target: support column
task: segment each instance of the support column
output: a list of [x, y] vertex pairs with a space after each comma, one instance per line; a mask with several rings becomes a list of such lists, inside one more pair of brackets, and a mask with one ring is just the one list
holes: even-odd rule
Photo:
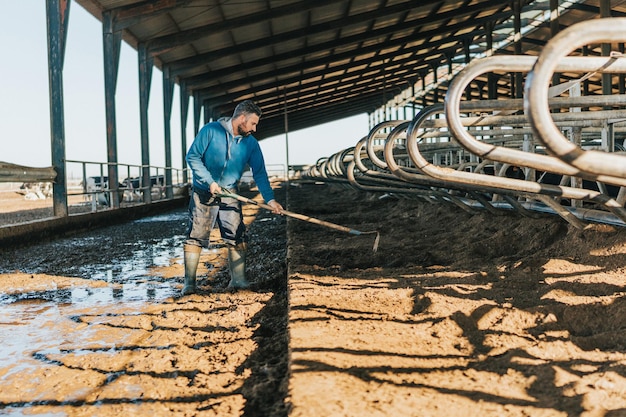
[[411, 85], [411, 98], [412, 96], [411, 105], [411, 110], [412, 108], [410, 120], [411, 118], [411, 120], [415, 117], [416, 113], [416, 109], [415, 94], [416, 96], [415, 85], [417, 81], [418, 80], [412, 80]]
[[57, 175], [53, 184], [53, 213], [55, 217], [68, 217], [67, 182], [65, 160], [64, 102], [63, 97], [63, 70], [70, 4], [69, 0], [46, 0], [48, 61], [50, 119], [51, 139], [51, 163]]
[[149, 133], [148, 112], [153, 65], [153, 59], [149, 54], [145, 45], [139, 45], [138, 49], [139, 71], [139, 85], [140, 107], [140, 124], [142, 172], [143, 199], [144, 203], [152, 203], [151, 188], [150, 157], [149, 148]]
[[194, 136], [195, 134], [196, 136], [199, 131], [201, 126], [200, 125], [201, 121], [200, 120], [202, 109], [202, 102], [198, 94], [194, 92], [193, 98], [194, 96]]
[[433, 75], [433, 83], [435, 87], [434, 86], [433, 95], [433, 104], [437, 104], [439, 101], [439, 96], [440, 90], [438, 82], [439, 82], [438, 77], [438, 66], [435, 62], [430, 64], [431, 71]]
[[[488, 91], [488, 99], [497, 99], [497, 83], [495, 75], [492, 71], [487, 75], [488, 81], [487, 89]], [[486, 50], [492, 52], [493, 50], [493, 35], [494, 23], [489, 22], [485, 25], [486, 45]]]
[[286, 89], [284, 89], [284, 119], [285, 141], [286, 163], [286, 176], [287, 188], [289, 188], [290, 174], [290, 169], [289, 148], [289, 139], [288, 135], [289, 131], [288, 122], [288, 117], [287, 98]]
[[[462, 42], [463, 46], [464, 56], [464, 61], [465, 65], [468, 65], [471, 61], [471, 57], [470, 48], [472, 40], [468, 38], [464, 38]], [[471, 90], [471, 84], [468, 84], [465, 91], [465, 96], [467, 100], [471, 100], [472, 99]]]
[[[515, 34], [514, 53], [516, 55], [522, 55], [522, 47], [521, 24], [521, 10], [522, 6], [520, 0], [513, 0], [512, 4], [514, 12], [514, 30]], [[515, 98], [523, 98], [523, 74], [519, 72], [514, 74], [514, 79], [512, 97]]]
[[171, 119], [173, 96], [174, 84], [170, 78], [169, 67], [163, 67], [163, 85], [164, 121], [164, 141], [165, 163], [165, 175], [166, 197], [170, 199], [173, 198], [172, 180], [172, 176], [171, 133]]
[[422, 98], [422, 108], [424, 108], [428, 107], [428, 104], [426, 90], [426, 77], [429, 73], [426, 71], [420, 71], [419, 74], [421, 78], [422, 82], [422, 89], [423, 93]]
[[[617, 81], [617, 87], [619, 91], [619, 94], [626, 94], [626, 75], [624, 74], [619, 74]], [[619, 53], [623, 55], [626, 51], [626, 48], [624, 48], [624, 42], [620, 42], [619, 47], [618, 45], [619, 50]]]
[[[602, 73], [602, 91], [604, 95], [612, 95], [612, 75], [609, 73]], [[607, 18], [611, 17], [611, 0], [600, 0], [600, 12], [601, 18]], [[611, 52], [612, 45], [609, 43], [603, 43], [601, 46], [602, 56], [609, 56]], [[606, 109], [610, 109], [612, 107], [606, 107]], [[610, 149], [611, 153], [614, 149]]]
[[108, 11], [103, 12], [103, 40], [104, 62], [105, 102], [107, 146], [108, 172], [108, 180], [110, 192], [110, 207], [115, 208], [119, 208], [120, 203], [118, 191], [118, 173], [116, 115], [115, 95], [118, 75], [121, 43], [121, 31], [114, 31], [114, 25], [116, 18], [114, 12]]
[[[550, 25], [551, 37], [555, 37], [559, 33], [560, 29], [559, 24], [559, 0], [550, 0], [550, 12], [551, 10], [550, 17], [551, 15], [550, 21]], [[560, 84], [560, 74], [555, 72], [552, 77], [552, 86]]]
[[187, 168], [186, 155], [187, 151], [186, 124], [187, 126], [189, 103], [189, 95], [187, 91], [185, 82], [181, 80], [180, 83], [180, 111], [181, 139], [181, 143], [182, 167], [183, 171], [182, 176], [182, 180], [185, 185], [189, 182]]

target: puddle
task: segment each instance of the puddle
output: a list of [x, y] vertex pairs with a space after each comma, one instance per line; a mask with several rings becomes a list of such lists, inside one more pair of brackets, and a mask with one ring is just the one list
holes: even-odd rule
[[[47, 366], [59, 366], [51, 358], [58, 357], [65, 347], [75, 348], [89, 341], [108, 349], [124, 341], [125, 335], [119, 334], [112, 340], [102, 339], [103, 335], [94, 333], [93, 326], [81, 321], [81, 317], [104, 317], [124, 311], [141, 311], [151, 305], [163, 303], [179, 294], [181, 279], [161, 277], [158, 270], [174, 265], [182, 270], [182, 247], [186, 211], [182, 211], [154, 216], [84, 234], [42, 243], [29, 248], [6, 249], [0, 253], [0, 272], [6, 273], [0, 285], [0, 387], [3, 392], [17, 380], [25, 380], [35, 389], [37, 379], [44, 378]], [[0, 400], [0, 415], [22, 416], [22, 405], [14, 408]], [[54, 413], [46, 415], [66, 415]]]
[[177, 221], [181, 220], [183, 221], [187, 221], [188, 215], [186, 211], [181, 212], [181, 211], [174, 212], [165, 214], [154, 215], [156, 216], [147, 217], [135, 220], [133, 223], [143, 223], [164, 222]]
[[93, 279], [106, 280], [112, 282], [126, 282], [130, 280], [142, 279], [147, 276], [158, 279], [158, 275], [153, 275], [151, 270], [155, 268], [168, 266], [175, 262], [182, 265], [183, 247], [184, 236], [181, 235], [151, 243], [149, 246], [133, 250], [131, 256], [127, 258], [118, 258], [109, 263], [103, 264], [96, 263], [80, 266], [80, 275], [84, 277], [89, 277]]
[[[224, 415], [229, 410], [243, 410], [242, 388], [250, 373], [237, 371], [246, 367], [258, 346], [256, 319], [271, 296], [271, 292], [211, 293], [179, 299], [183, 273], [183, 244], [187, 218], [186, 208], [179, 211], [155, 216], [14, 249], [0, 247], [0, 415], [16, 416], [33, 415], [57, 416], [78, 415], [196, 415], [198, 410], [215, 407], [215, 415]], [[203, 251], [199, 268], [205, 284], [221, 288], [226, 285], [225, 250], [218, 237], [209, 250]], [[263, 386], [267, 385], [267, 373], [262, 373]]]

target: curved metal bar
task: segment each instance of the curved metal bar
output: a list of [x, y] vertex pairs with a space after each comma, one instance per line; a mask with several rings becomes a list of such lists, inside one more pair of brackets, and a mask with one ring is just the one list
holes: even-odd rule
[[[406, 188], [410, 186], [405, 181], [401, 181], [395, 176], [385, 171], [378, 171], [370, 169], [363, 163], [362, 155], [366, 155], [369, 159], [369, 155], [364, 150], [364, 148], [367, 138], [362, 138], [355, 146], [353, 154], [354, 162], [355, 165], [363, 175], [379, 180], [385, 180], [399, 187]], [[348, 174], [351, 174], [349, 167], [348, 169]]]
[[[380, 131], [387, 128], [394, 128], [399, 125], [404, 123], [408, 123], [410, 121], [398, 120], [393, 120], [389, 121], [384, 121], [378, 124], [371, 129], [368, 135], [365, 139], [365, 148], [369, 158], [375, 165], [381, 168], [386, 169], [387, 167], [385, 161], [381, 160], [376, 154], [374, 147], [374, 142], [376, 134]], [[389, 137], [387, 136], [385, 140]]]
[[485, 191], [482, 189], [471, 187], [459, 187], [459, 183], [448, 182], [433, 178], [420, 172], [417, 168], [412, 170], [408, 167], [401, 167], [396, 161], [394, 153], [394, 145], [398, 136], [406, 131], [411, 122], [403, 122], [395, 127], [389, 134], [385, 142], [383, 154], [389, 171], [402, 180], [421, 185], [427, 185], [439, 188], [438, 193], [443, 193], [452, 203], [466, 211], [472, 212], [471, 207], [467, 203], [448, 192], [444, 192], [442, 189], [460, 190], [469, 193], [475, 201], [482, 205], [484, 209], [494, 213], [496, 209], [489, 202], [474, 191]]
[[417, 168], [411, 169], [407, 167], [402, 167], [396, 162], [393, 150], [396, 137], [402, 132], [407, 130], [411, 122], [403, 122], [391, 131], [385, 142], [383, 154], [385, 158], [385, 164], [390, 172], [401, 180], [421, 185], [440, 187], [455, 188], [459, 184], [452, 182], [444, 181], [437, 179], [425, 174]]
[[[385, 185], [378, 185], [374, 186], [370, 185], [366, 185], [359, 183], [354, 174], [357, 167], [354, 159], [348, 166], [347, 173], [347, 177], [350, 184], [357, 189], [364, 191], [379, 192], [387, 192], [401, 194], [409, 194], [417, 196], [431, 202], [434, 200], [446, 203], [450, 203], [470, 213], [476, 211], [473, 207], [462, 200], [444, 191], [430, 188], [418, 188], [414, 186], [405, 188], [395, 188]], [[378, 182], [385, 183], [379, 178], [375, 178], [369, 177], [369, 179]]]
[[328, 171], [329, 175], [336, 176], [342, 175], [341, 174], [342, 168], [339, 164], [338, 158], [337, 154], [333, 154], [329, 159], [327, 164], [326, 167]]
[[334, 154], [329, 158], [329, 162], [328, 166], [329, 174], [332, 174], [332, 176], [345, 178], [346, 174], [346, 164], [345, 159], [347, 155], [351, 154], [354, 148], [350, 147], [343, 150]]
[[[465, 185], [461, 185], [457, 182], [444, 181], [440, 179], [436, 179], [419, 171], [418, 169], [400, 166], [395, 159], [394, 150], [395, 137], [400, 134], [399, 132], [408, 128], [411, 122], [406, 122], [397, 126], [389, 135], [385, 142], [384, 155], [388, 170], [402, 180], [413, 183], [433, 186], [466, 192], [484, 208], [490, 211], [496, 210], [490, 202], [480, 196], [476, 191], [488, 191], [484, 188]], [[524, 210], [518, 205], [511, 203], [511, 206], [522, 213], [522, 215], [528, 216], [527, 210]], [[456, 205], [465, 209], [468, 206], [460, 199], [452, 200]], [[487, 190], [495, 194], [501, 190]], [[506, 195], [502, 196], [509, 201], [515, 201], [511, 198], [507, 199]], [[485, 159], [484, 163], [490, 161]]]
[[[354, 160], [349, 164], [347, 172], [348, 179], [352, 185], [366, 191], [380, 191], [418, 195], [430, 199], [434, 198], [438, 200], [453, 204], [468, 212], [475, 211], [465, 203], [452, 195], [446, 191], [429, 187], [433, 185], [442, 186], [441, 182], [425, 176], [424, 177], [426, 183], [410, 185], [405, 181], [398, 181], [397, 177], [386, 172], [382, 172], [368, 169], [363, 162], [361, 158], [363, 148], [368, 138], [364, 138], [357, 143], [354, 149]], [[355, 177], [354, 172], [356, 168], [369, 180], [379, 184], [385, 184], [382, 186], [371, 186], [360, 184]], [[396, 133], [403, 130], [396, 127], [390, 134]], [[392, 186], [396, 188], [389, 188]]]
[[362, 139], [358, 141], [354, 148], [353, 155], [354, 161], [356, 165], [356, 166], [362, 173], [366, 173], [370, 171], [370, 169], [364, 165], [360, 156], [363, 149], [363, 146], [365, 142], [366, 138], [362, 138]]
[[[488, 103], [476, 104], [461, 101], [463, 95], [466, 88], [477, 76], [494, 71], [528, 72], [536, 61], [536, 57], [522, 56], [494, 56], [473, 61], [469, 64], [451, 81], [444, 103], [444, 110], [449, 128], [461, 145], [471, 152], [482, 157], [488, 157], [494, 160], [570, 176], [577, 176], [617, 185], [626, 186], [626, 179], [621, 177], [593, 174], [575, 167], [556, 157], [526, 152], [518, 149], [513, 149], [494, 145], [477, 139], [466, 130], [465, 126], [469, 121], [464, 122], [460, 114], [460, 110], [488, 110], [487, 105], [493, 105], [492, 109], [521, 110], [522, 100], [514, 100], [510, 103], [502, 103], [510, 100], [489, 100]], [[581, 71], [595, 70], [602, 61], [594, 57], [590, 60], [585, 57], [569, 57], [566, 62], [558, 66], [558, 71], [577, 69]], [[575, 107], [616, 104], [610, 97], [603, 96], [603, 100], [593, 97], [581, 97], [574, 100], [553, 100], [556, 104]], [[562, 121], [569, 117], [573, 119], [590, 118], [580, 113], [554, 115]], [[596, 111], [595, 116], [605, 116]], [[549, 115], [549, 109], [545, 108], [545, 114]], [[615, 117], [624, 116], [615, 113]], [[622, 96], [622, 100], [626, 100], [626, 96]]]
[[[608, 175], [626, 178], [626, 156], [594, 150], [586, 151], [566, 139], [553, 123], [547, 104], [547, 96], [552, 74], [557, 71], [558, 63], [570, 52], [584, 45], [595, 43], [623, 42], [626, 38], [626, 18], [603, 18], [578, 23], [569, 27], [558, 34], [545, 45], [526, 81], [524, 106], [536, 134], [542, 143], [554, 154], [569, 164], [583, 171], [598, 175]], [[604, 64], [597, 71], [621, 72], [625, 60], [613, 57], [604, 57]]]
[[537, 183], [533, 181], [528, 181], [461, 171], [436, 166], [427, 161], [420, 153], [417, 142], [417, 133], [420, 128], [421, 123], [433, 114], [440, 111], [440, 106], [432, 106], [424, 109], [418, 113], [409, 126], [407, 133], [407, 150], [415, 166], [427, 174], [436, 178], [474, 187], [480, 187], [508, 194], [532, 196], [543, 195], [587, 201], [591, 201], [602, 205], [622, 219], [626, 219], [626, 210], [612, 198], [599, 192], [591, 190]]

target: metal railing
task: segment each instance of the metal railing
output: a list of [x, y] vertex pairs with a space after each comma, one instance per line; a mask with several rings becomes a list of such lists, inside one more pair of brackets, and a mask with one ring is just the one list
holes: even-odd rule
[[[450, 82], [444, 103], [423, 108], [412, 120], [394, 120], [380, 123], [354, 146], [322, 159], [302, 173], [302, 177], [349, 187], [364, 191], [391, 193], [400, 196], [449, 203], [471, 212], [479, 208], [491, 211], [514, 210], [525, 216], [534, 216], [538, 212], [551, 212], [578, 228], [585, 227], [585, 221], [607, 222], [626, 227], [626, 157], [616, 139], [626, 139], [626, 128], [620, 126], [626, 119], [626, 94], [580, 94], [579, 84], [590, 77], [608, 74], [626, 74], [626, 60], [617, 54], [607, 57], [565, 56], [572, 50], [589, 43], [625, 41], [626, 37], [626, 19], [598, 19], [571, 26], [548, 43], [539, 57], [498, 55], [473, 61]], [[524, 99], [472, 100], [463, 98], [468, 87], [478, 76], [496, 72], [527, 73]], [[554, 72], [583, 74], [580, 78], [549, 86]]]
[[[119, 178], [123, 178], [116, 186], [109, 183], [107, 174], [111, 163], [70, 160], [66, 160], [66, 172], [73, 172], [72, 167], [77, 166], [80, 173], [80, 189], [68, 190], [67, 196], [84, 196], [86, 201], [91, 201], [93, 212], [102, 207], [106, 208], [110, 207], [113, 193], [118, 193], [120, 205], [142, 204], [165, 199], [183, 197], [187, 192], [188, 184], [182, 181], [185, 177], [183, 169], [154, 166], [148, 166], [118, 163], [114, 165], [118, 168]], [[146, 167], [150, 173], [148, 180], [144, 175]], [[171, 177], [171, 181], [167, 180]]]
[[[564, 30], [548, 42], [536, 62], [531, 73], [532, 83], [525, 87], [525, 106], [528, 110], [528, 116], [538, 138], [554, 155], [582, 171], [600, 175], [609, 175], [626, 178], [626, 156], [595, 150], [583, 150], [577, 144], [567, 140], [554, 124], [551, 118], [550, 112], [546, 112], [545, 99], [546, 91], [541, 90], [547, 86], [552, 75], [562, 57], [581, 46], [593, 43], [601, 43], [624, 42], [626, 38], [626, 18], [605, 18], [579, 23]], [[626, 73], [626, 60], [621, 53], [615, 53], [608, 57], [601, 58], [604, 62], [599, 66], [590, 66], [586, 71], [596, 73]]]

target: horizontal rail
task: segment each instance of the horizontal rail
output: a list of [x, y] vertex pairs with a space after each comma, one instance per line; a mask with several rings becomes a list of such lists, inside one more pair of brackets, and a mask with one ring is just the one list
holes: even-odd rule
[[0, 162], [0, 182], [53, 182], [56, 180], [57, 174], [53, 167], [42, 167], [40, 168], [30, 167], [4, 162]]
[[[584, 150], [564, 137], [553, 122], [547, 104], [548, 89], [554, 72], [558, 71], [560, 61], [572, 51], [587, 44], [621, 42], [626, 41], [626, 18], [606, 18], [581, 22], [571, 26], [558, 34], [545, 45], [529, 74], [525, 89], [525, 107], [536, 134], [540, 141], [555, 155], [564, 161], [580, 170], [597, 175], [607, 175], [626, 178], [626, 156], [594, 150]], [[606, 64], [594, 70], [600, 72], [623, 73], [623, 69], [626, 65], [626, 61], [621, 54], [603, 58]]]
[[[626, 121], [626, 94], [557, 97], [589, 77], [605, 74], [626, 74], [626, 60], [617, 55], [606, 57], [565, 56], [567, 52], [585, 44], [625, 40], [626, 19], [611, 20], [610, 24], [590, 22], [569, 31], [576, 42], [565, 41], [566, 35], [556, 36], [554, 49], [560, 51], [559, 59], [544, 58], [545, 49], [539, 57], [497, 55], [472, 62], [451, 81], [444, 103], [424, 108], [411, 120], [387, 120], [379, 123], [354, 145], [319, 161], [302, 174], [302, 178], [309, 178], [363, 191], [393, 194], [401, 198], [413, 198], [455, 205], [471, 213], [480, 208], [494, 213], [501, 209], [514, 210], [529, 218], [545, 211], [557, 215], [575, 227], [583, 229], [588, 221], [607, 222], [626, 226], [626, 158], [625, 145], [612, 145], [612, 134], [624, 139], [626, 128], [619, 124]], [[463, 100], [469, 84], [485, 73], [527, 73], [523, 99]], [[554, 72], [583, 74], [577, 79], [550, 87], [551, 77]], [[547, 121], [551, 130], [536, 140]], [[528, 97], [540, 93], [541, 107]], [[572, 136], [572, 143], [564, 135], [565, 130]], [[542, 83], [538, 84], [536, 72], [540, 72]], [[588, 169], [594, 163], [605, 166]], [[562, 149], [551, 147], [555, 141]]]
[[[466, 126], [473, 124], [473, 120], [466, 120], [460, 116], [460, 112], [469, 109], [488, 109], [488, 105], [493, 105], [495, 110], [521, 110], [522, 100], [490, 100], [488, 104], [461, 102], [462, 95], [469, 83], [479, 75], [497, 70], [529, 72], [536, 61], [535, 57], [505, 55], [507, 56], [494, 56], [473, 61], [452, 80], [445, 98], [444, 109], [447, 125], [454, 136], [466, 149], [477, 155], [484, 156], [489, 155], [490, 159], [571, 176], [579, 176], [621, 186], [626, 185], [626, 179], [607, 172], [602, 175], [594, 174], [576, 167], [554, 156], [532, 154], [521, 150], [502, 147], [480, 141], [467, 131]], [[556, 100], [551, 99], [553, 107], [578, 107], [622, 104], [626, 103], [626, 96], [580, 97]], [[552, 119], [567, 125], [568, 121], [584, 121], [597, 120], [602, 123], [609, 119], [621, 119], [626, 117], [626, 110], [607, 112], [571, 112], [554, 114]], [[607, 58], [569, 57], [557, 65], [557, 71], [573, 70], [586, 71], [596, 71], [607, 65]], [[519, 123], [530, 124], [533, 131], [535, 130], [532, 120], [520, 117]], [[621, 70], [626, 71], [626, 62]], [[549, 108], [544, 110], [549, 115]]]

